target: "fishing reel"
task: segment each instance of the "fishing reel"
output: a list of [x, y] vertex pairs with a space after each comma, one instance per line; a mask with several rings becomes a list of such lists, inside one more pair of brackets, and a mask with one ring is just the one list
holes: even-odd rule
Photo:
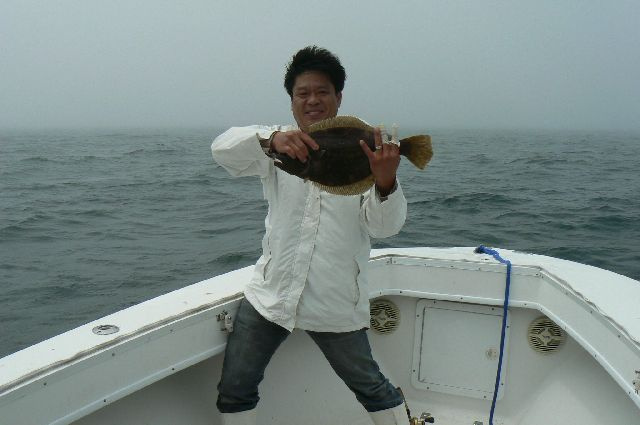
[[421, 418], [415, 418], [417, 417], [410, 418], [410, 425], [424, 425], [430, 423], [434, 423], [435, 421], [434, 417], [429, 413], [427, 413], [423, 412], [420, 417]]
[[402, 396], [409, 421], [409, 425], [424, 425], [436, 422], [435, 419], [431, 414], [427, 412], [423, 412], [419, 417], [412, 417], [411, 413], [406, 400], [402, 391], [399, 387], [397, 389]]

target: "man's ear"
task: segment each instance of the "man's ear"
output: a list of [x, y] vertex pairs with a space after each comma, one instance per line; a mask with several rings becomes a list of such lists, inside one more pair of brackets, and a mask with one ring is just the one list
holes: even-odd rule
[[342, 98], [342, 92], [340, 92], [336, 95], [337, 99], [337, 103], [338, 107], [340, 107]]

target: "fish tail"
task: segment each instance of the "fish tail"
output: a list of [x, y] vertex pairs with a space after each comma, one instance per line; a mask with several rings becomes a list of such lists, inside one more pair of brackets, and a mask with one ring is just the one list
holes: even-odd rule
[[433, 151], [432, 147], [431, 138], [429, 135], [417, 135], [400, 140], [400, 154], [406, 156], [412, 164], [413, 163], [418, 169], [424, 169], [427, 164], [431, 159], [433, 155]]

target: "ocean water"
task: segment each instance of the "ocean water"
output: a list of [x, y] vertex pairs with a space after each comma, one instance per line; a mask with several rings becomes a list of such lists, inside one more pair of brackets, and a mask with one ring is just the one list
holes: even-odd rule
[[[213, 129], [135, 130], [0, 131], [0, 357], [104, 315], [223, 272], [254, 263], [259, 255], [266, 207], [258, 178], [232, 178], [212, 161], [209, 147], [212, 138], [222, 130]], [[373, 241], [374, 247], [405, 246], [476, 246], [480, 244], [554, 256], [600, 267], [640, 280], [640, 178], [638, 172], [640, 134], [616, 132], [441, 130], [432, 132], [435, 155], [429, 167], [421, 173], [404, 160], [398, 172], [409, 203], [408, 219], [402, 231], [395, 237]], [[406, 135], [425, 131], [418, 128]]]

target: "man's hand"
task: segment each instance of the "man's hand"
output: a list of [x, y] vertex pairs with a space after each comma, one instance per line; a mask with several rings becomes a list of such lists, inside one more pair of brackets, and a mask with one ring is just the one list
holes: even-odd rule
[[400, 161], [399, 147], [391, 143], [383, 143], [381, 132], [380, 128], [374, 128], [374, 134], [376, 150], [372, 151], [363, 140], [359, 142], [364, 152], [368, 157], [371, 171], [375, 179], [376, 187], [381, 196], [387, 196], [394, 187], [396, 179], [396, 174]]
[[308, 148], [315, 150], [319, 149], [319, 147], [313, 139], [307, 134], [299, 130], [291, 130], [293, 131], [277, 132], [273, 137], [271, 145], [271, 149], [279, 153], [286, 154], [293, 159], [297, 159], [302, 162], [306, 162], [308, 155]]

